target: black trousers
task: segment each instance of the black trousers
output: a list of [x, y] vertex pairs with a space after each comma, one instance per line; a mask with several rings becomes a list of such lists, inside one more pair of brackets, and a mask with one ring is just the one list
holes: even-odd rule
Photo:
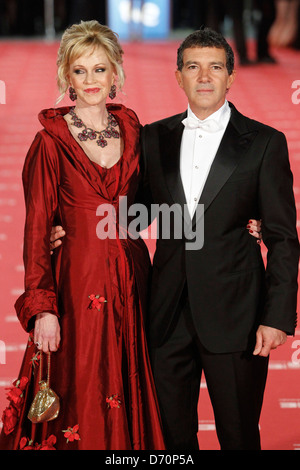
[[252, 355], [252, 351], [246, 352], [236, 352], [229, 354], [213, 354], [207, 351], [200, 342], [195, 330], [187, 299], [178, 313], [175, 323], [165, 343], [157, 348], [150, 348], [153, 372], [161, 412], [167, 450], [199, 450], [197, 435], [198, 429], [198, 420], [197, 411], [201, 376], [204, 371], [210, 398], [214, 412], [217, 435], [222, 450], [260, 450], [259, 420], [262, 404], [268, 366], [268, 358]]

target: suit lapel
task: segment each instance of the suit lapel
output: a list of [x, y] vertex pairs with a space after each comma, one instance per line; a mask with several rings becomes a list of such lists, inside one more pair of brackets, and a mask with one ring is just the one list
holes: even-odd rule
[[[199, 203], [204, 205], [205, 212], [234, 171], [248, 149], [257, 132], [249, 131], [246, 118], [238, 112], [234, 106], [230, 103], [231, 111], [231, 117], [217, 152], [201, 195]], [[187, 112], [172, 117], [164, 123], [161, 130], [159, 148], [162, 166], [167, 187], [174, 203], [180, 205], [182, 214], [186, 223], [190, 226], [191, 222], [188, 211], [186, 209], [186, 201], [180, 173], [180, 151], [182, 135], [184, 127], [181, 121], [186, 117]], [[201, 211], [195, 212], [192, 226], [194, 227], [199, 217], [203, 215]]]
[[[204, 211], [206, 211], [219, 192], [232, 174], [243, 157], [254, 138], [257, 132], [250, 132], [246, 124], [246, 118], [243, 116], [230, 104], [232, 114], [229, 122], [213, 162], [199, 201], [199, 204], [204, 204]], [[193, 227], [198, 219], [196, 211], [193, 220]], [[200, 217], [201, 215], [201, 211], [199, 211]]]
[[191, 220], [186, 209], [186, 200], [183, 186], [180, 173], [180, 151], [182, 135], [184, 127], [181, 121], [186, 117], [187, 113], [185, 112], [174, 117], [163, 130], [160, 135], [160, 150], [161, 162], [167, 188], [174, 203], [180, 206], [181, 214], [190, 225]]

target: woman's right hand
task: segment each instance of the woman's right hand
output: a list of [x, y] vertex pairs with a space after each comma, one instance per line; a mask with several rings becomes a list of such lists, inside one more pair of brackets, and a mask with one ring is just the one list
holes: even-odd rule
[[34, 344], [38, 343], [37, 348], [45, 353], [57, 351], [60, 343], [60, 327], [59, 322], [57, 316], [48, 312], [38, 313], [35, 320], [34, 337]]

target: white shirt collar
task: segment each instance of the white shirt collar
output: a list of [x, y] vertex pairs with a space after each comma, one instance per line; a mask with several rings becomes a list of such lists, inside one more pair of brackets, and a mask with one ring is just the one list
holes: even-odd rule
[[230, 108], [229, 104], [227, 100], [225, 100], [225, 103], [216, 111], [205, 119], [204, 120], [200, 120], [192, 111], [189, 104], [188, 105], [187, 113], [187, 117], [192, 117], [197, 120], [203, 123], [207, 120], [211, 119], [214, 120], [222, 127], [226, 126], [230, 118], [231, 111]]

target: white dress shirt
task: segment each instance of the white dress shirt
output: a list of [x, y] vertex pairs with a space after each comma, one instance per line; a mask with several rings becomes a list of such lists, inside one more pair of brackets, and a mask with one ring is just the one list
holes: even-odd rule
[[[189, 212], [192, 219], [195, 211], [210, 169], [229, 121], [231, 112], [228, 102], [226, 100], [224, 105], [218, 110], [203, 121], [200, 121], [191, 110], [188, 105], [187, 118], [182, 121], [185, 126], [182, 137], [180, 153], [180, 172], [186, 199]], [[196, 127], [198, 124], [203, 127]], [[207, 130], [205, 127], [210, 126]]]

